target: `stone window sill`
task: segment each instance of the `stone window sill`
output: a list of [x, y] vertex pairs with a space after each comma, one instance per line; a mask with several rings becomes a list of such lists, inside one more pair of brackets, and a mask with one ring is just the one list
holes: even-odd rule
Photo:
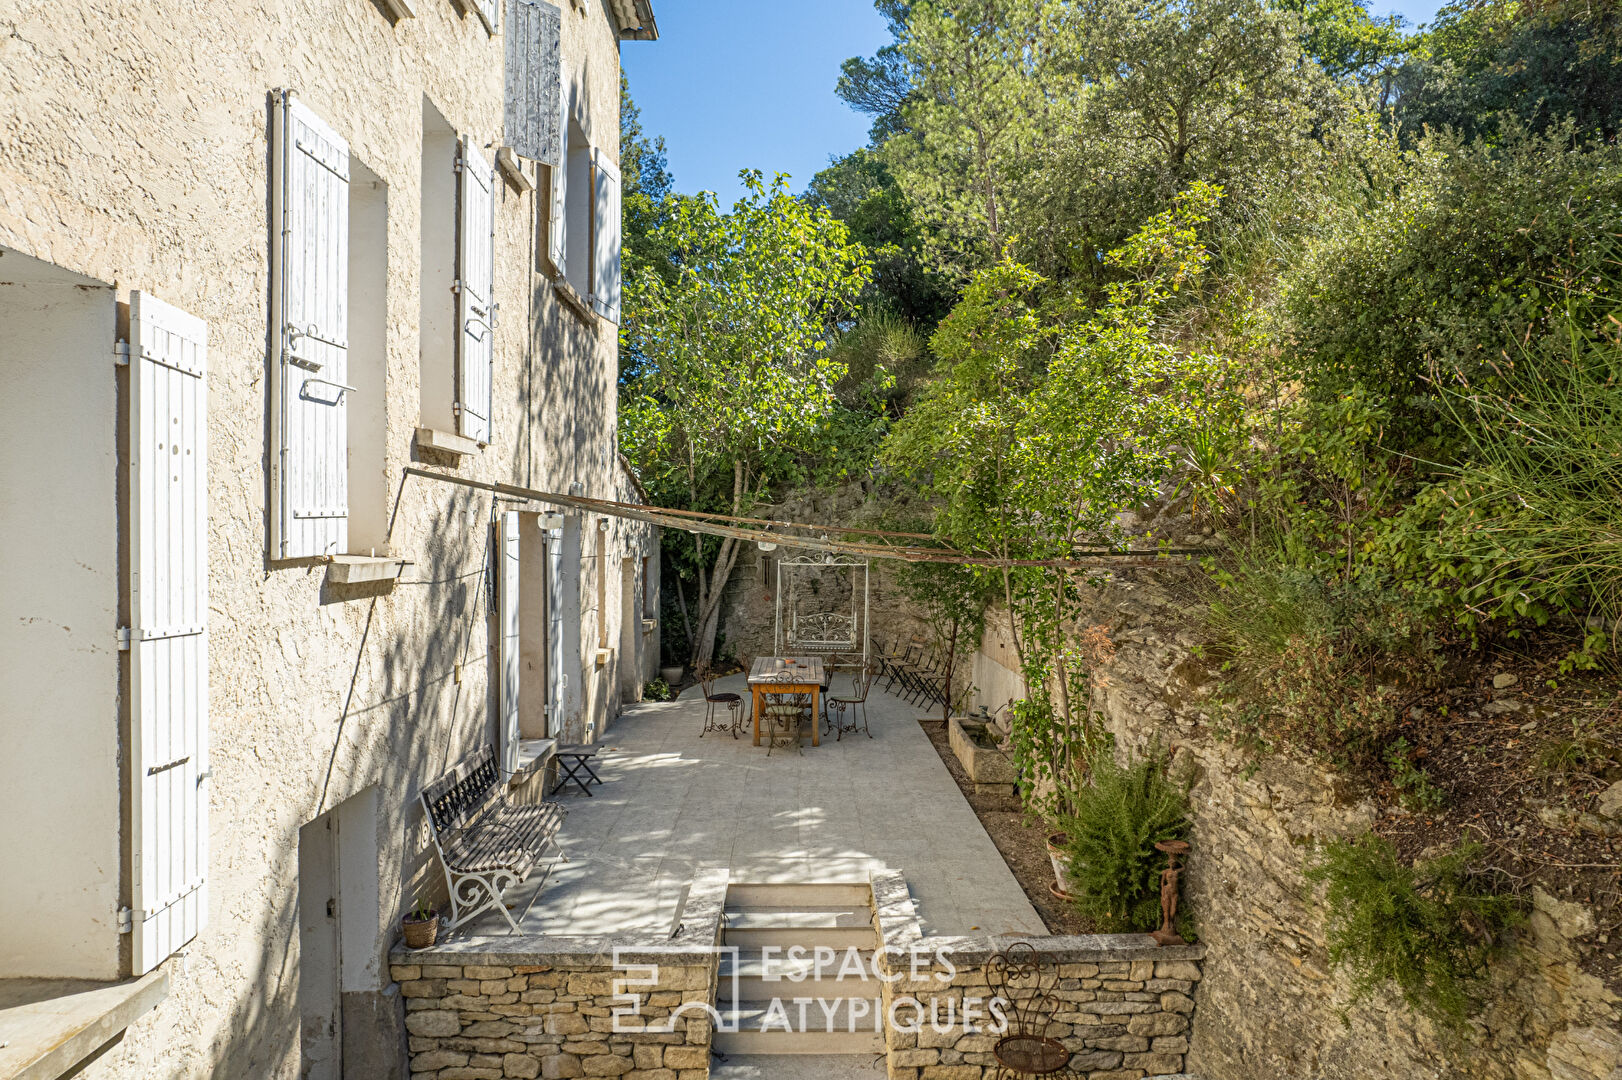
[[331, 558], [328, 567], [328, 581], [334, 584], [348, 585], [397, 580], [402, 577], [406, 568], [413, 565], [412, 560], [385, 556], [339, 555]]
[[478, 453], [482, 447], [476, 440], [431, 428], [416, 428], [416, 442], [419, 448], [462, 456]]
[[168, 973], [160, 968], [140, 978], [113, 983], [74, 979], [0, 979], [0, 1075], [15, 1080], [50, 1080], [74, 1073], [83, 1061], [166, 998], [169, 987]]
[[565, 278], [559, 277], [552, 281], [554, 291], [565, 306], [590, 329], [596, 330], [598, 326], [598, 317], [588, 302]]
[[533, 774], [544, 769], [555, 753], [557, 743], [556, 739], [536, 739], [520, 739], [517, 757], [517, 766], [513, 775], [509, 780], [509, 785], [520, 785]]

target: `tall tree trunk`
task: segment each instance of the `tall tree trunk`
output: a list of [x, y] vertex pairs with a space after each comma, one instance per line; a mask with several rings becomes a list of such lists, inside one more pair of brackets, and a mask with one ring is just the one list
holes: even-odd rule
[[[714, 659], [715, 641], [719, 630], [722, 602], [725, 590], [742, 548], [741, 542], [732, 536], [722, 540], [714, 563], [706, 574], [701, 565], [698, 625], [698, 636], [693, 642], [693, 664], [696, 670], [708, 667]], [[734, 487], [731, 514], [736, 515], [741, 513], [748, 472], [742, 459], [734, 462]]]
[[959, 619], [952, 618], [944, 676], [944, 684], [943, 719], [949, 721], [952, 713], [953, 693], [953, 682], [956, 654], [956, 647], [959, 631]]

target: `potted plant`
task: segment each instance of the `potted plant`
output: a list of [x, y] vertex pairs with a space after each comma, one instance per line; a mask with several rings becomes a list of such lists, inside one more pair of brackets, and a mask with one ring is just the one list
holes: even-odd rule
[[659, 671], [660, 677], [673, 689], [681, 684], [684, 669], [681, 665], [661, 667]]
[[430, 947], [435, 944], [440, 920], [440, 914], [432, 908], [426, 900], [419, 898], [413, 909], [402, 917], [402, 927], [405, 943], [408, 948], [418, 949]]
[[1045, 841], [1055, 875], [1055, 883], [1050, 886], [1050, 891], [1058, 898], [1064, 900], [1073, 899], [1073, 889], [1070, 874], [1070, 860], [1067, 850], [1070, 843], [1070, 837], [1065, 831], [1050, 833]]

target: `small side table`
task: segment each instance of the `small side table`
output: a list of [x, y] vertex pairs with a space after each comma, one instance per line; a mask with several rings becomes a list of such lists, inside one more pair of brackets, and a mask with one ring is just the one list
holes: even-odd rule
[[598, 751], [594, 745], [559, 745], [555, 751], [560, 777], [550, 793], [554, 796], [572, 780], [586, 796], [591, 797], [590, 785], [603, 783], [590, 764]]

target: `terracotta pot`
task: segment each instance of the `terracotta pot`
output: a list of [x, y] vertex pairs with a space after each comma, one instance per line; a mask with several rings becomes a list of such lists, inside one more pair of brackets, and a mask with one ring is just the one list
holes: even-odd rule
[[1066, 834], [1061, 832], [1050, 834], [1047, 838], [1047, 847], [1055, 877], [1055, 894], [1067, 899], [1073, 892], [1073, 888], [1069, 876], [1069, 860], [1065, 853], [1064, 848], [1068, 840]]
[[405, 944], [408, 948], [419, 949], [433, 946], [436, 941], [440, 917], [437, 913], [425, 920], [415, 919], [409, 915], [402, 917], [402, 926]]

